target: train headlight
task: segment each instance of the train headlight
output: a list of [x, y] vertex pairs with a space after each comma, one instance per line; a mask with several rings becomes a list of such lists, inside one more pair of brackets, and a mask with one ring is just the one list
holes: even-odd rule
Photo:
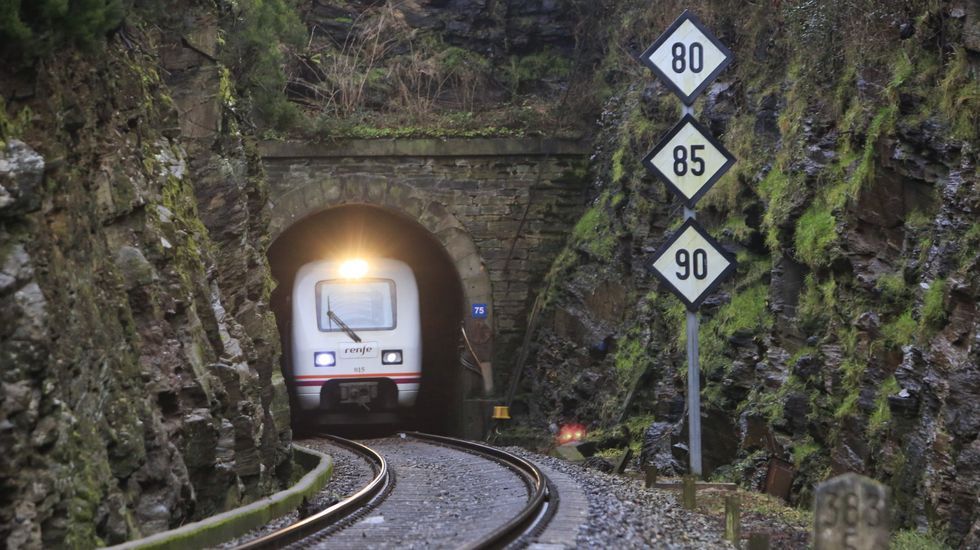
[[343, 262], [340, 266], [339, 270], [342, 277], [348, 279], [357, 279], [365, 276], [368, 271], [368, 263], [362, 259], [354, 259]]
[[382, 364], [386, 365], [403, 364], [403, 355], [401, 350], [384, 350], [382, 353]]
[[314, 352], [314, 362], [316, 366], [321, 367], [328, 367], [336, 365], [336, 357], [334, 352]]

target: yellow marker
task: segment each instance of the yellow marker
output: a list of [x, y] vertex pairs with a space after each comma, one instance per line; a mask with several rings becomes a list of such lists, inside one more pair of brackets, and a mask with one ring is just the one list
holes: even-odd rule
[[492, 418], [497, 420], [510, 419], [509, 411], [509, 407], [505, 406], [494, 406]]

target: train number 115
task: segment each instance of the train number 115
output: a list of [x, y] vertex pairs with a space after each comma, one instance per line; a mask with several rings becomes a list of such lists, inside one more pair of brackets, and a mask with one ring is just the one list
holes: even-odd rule
[[683, 271], [676, 272], [676, 276], [681, 280], [686, 280], [693, 274], [696, 279], [701, 280], [707, 278], [707, 254], [704, 249], [698, 248], [691, 253], [685, 249], [678, 250], [675, 255], [675, 259], [677, 264]]

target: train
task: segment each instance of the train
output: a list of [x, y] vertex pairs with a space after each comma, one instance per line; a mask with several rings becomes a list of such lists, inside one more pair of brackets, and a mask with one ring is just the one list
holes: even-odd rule
[[420, 386], [422, 371], [422, 342], [418, 286], [412, 268], [402, 261], [386, 258], [323, 260], [306, 263], [297, 271], [292, 287], [291, 340], [287, 374], [293, 394], [294, 418], [306, 423], [317, 419], [363, 421], [372, 418], [402, 417], [415, 404]]

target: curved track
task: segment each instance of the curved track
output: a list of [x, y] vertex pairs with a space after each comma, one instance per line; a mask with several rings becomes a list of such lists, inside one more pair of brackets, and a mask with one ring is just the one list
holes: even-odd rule
[[[486, 445], [430, 434], [410, 433], [368, 443], [371, 447], [332, 436], [322, 436], [371, 459], [377, 475], [368, 485], [350, 497], [321, 512], [238, 548], [278, 548], [294, 545], [298, 547], [405, 548], [417, 547], [476, 548], [500, 548], [526, 545], [546, 524], [557, 506], [557, 495], [547, 478], [535, 465], [520, 457]], [[398, 486], [393, 479], [398, 472]]]
[[281, 548], [317, 534], [323, 534], [343, 519], [350, 518], [358, 512], [371, 509], [384, 499], [393, 486], [394, 478], [384, 457], [372, 449], [357, 442], [326, 434], [318, 435], [365, 458], [375, 470], [375, 476], [368, 484], [354, 494], [319, 512], [270, 534], [241, 545], [239, 549]]

